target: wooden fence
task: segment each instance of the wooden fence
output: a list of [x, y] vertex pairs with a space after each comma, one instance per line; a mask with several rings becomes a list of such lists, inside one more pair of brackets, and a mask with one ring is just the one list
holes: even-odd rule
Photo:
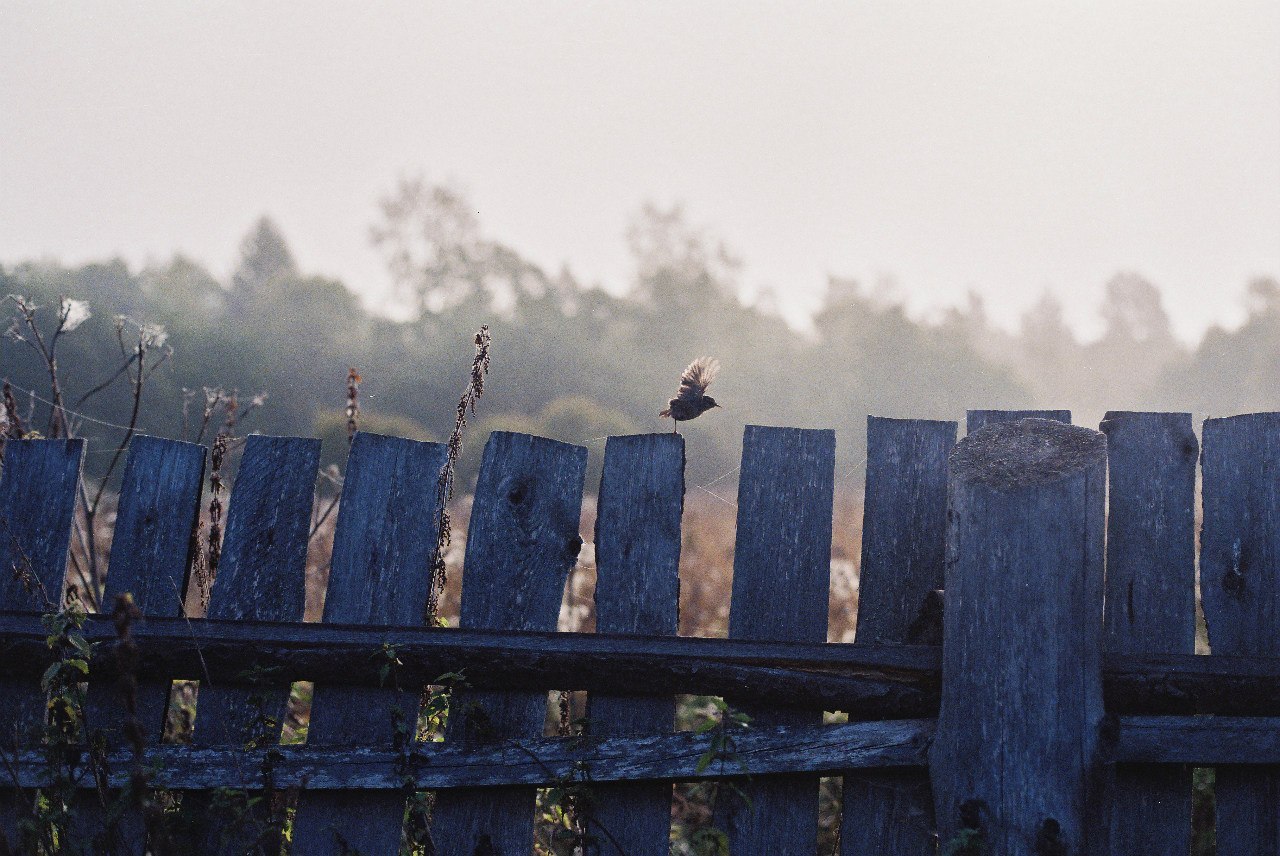
[[[683, 438], [667, 434], [609, 438], [599, 492], [595, 540], [598, 634], [554, 633], [567, 577], [584, 542], [578, 528], [587, 449], [530, 436], [497, 432], [488, 439], [467, 533], [460, 629], [422, 627], [435, 542], [442, 446], [359, 433], [350, 451], [322, 623], [303, 624], [304, 569], [319, 441], [249, 436], [231, 498], [221, 564], [204, 620], [182, 617], [206, 456], [199, 446], [145, 437], [134, 439], [124, 475], [106, 593], [130, 592], [145, 615], [126, 647], [106, 618], [90, 618], [89, 727], [106, 727], [107, 745], [82, 783], [85, 828], [110, 820], [92, 788], [125, 789], [141, 769], [148, 787], [172, 789], [213, 816], [235, 790], [296, 793], [292, 854], [396, 853], [407, 799], [434, 790], [431, 834], [438, 854], [530, 854], [536, 787], [590, 788], [588, 853], [667, 855], [673, 781], [732, 780], [716, 807], [734, 855], [816, 853], [820, 775], [844, 777], [841, 854], [1187, 854], [1191, 848], [1192, 766], [1216, 766], [1217, 852], [1226, 856], [1280, 855], [1280, 413], [1206, 420], [1201, 455], [1189, 414], [1110, 412], [1098, 432], [1070, 425], [1067, 413], [972, 411], [959, 445], [956, 422], [870, 418], [856, 642], [826, 644], [834, 473], [834, 432], [749, 426], [744, 436], [728, 640], [676, 636], [684, 478]], [[14, 794], [50, 783], [48, 752], [22, 741], [45, 707], [38, 678], [53, 660], [30, 590], [62, 591], [83, 448], [82, 441], [10, 441], [0, 484], [0, 710], [8, 778], [0, 819], [11, 836], [22, 807]], [[444, 742], [415, 743], [405, 722], [424, 685], [465, 669]], [[746, 729], [673, 732], [674, 694], [717, 694], [751, 718]], [[192, 745], [159, 744], [171, 679], [201, 680]], [[292, 680], [316, 682], [306, 745], [280, 746], [271, 731]], [[588, 691], [588, 734], [544, 737], [548, 689]], [[1199, 582], [1213, 655], [1196, 656], [1196, 459], [1203, 461]], [[100, 852], [142, 853], [145, 821], [129, 813]], [[234, 830], [205, 830], [198, 852], [237, 852], [247, 846]], [[135, 706], [147, 748], [137, 757], [122, 724]], [[823, 725], [823, 710], [849, 712], [849, 722]], [[136, 700], [120, 697], [137, 675]]]

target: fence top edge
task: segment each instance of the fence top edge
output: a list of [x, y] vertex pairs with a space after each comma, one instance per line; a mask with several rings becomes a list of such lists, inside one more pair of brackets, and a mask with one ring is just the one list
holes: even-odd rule
[[1106, 457], [1106, 435], [1094, 430], [1049, 419], [1028, 418], [1010, 422], [989, 424], [959, 441], [950, 457], [951, 476], [959, 481], [980, 483], [999, 490], [1017, 489], [1056, 482], [1083, 471]]
[[1235, 425], [1254, 423], [1269, 424], [1280, 424], [1280, 412], [1274, 411], [1260, 411], [1248, 413], [1217, 417], [1208, 417], [1203, 420], [1203, 427]]

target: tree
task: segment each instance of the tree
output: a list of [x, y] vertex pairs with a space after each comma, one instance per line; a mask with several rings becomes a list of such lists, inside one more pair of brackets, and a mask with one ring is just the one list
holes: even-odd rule
[[242, 241], [240, 248], [240, 262], [232, 277], [228, 305], [231, 316], [236, 319], [244, 319], [262, 291], [269, 283], [280, 278], [297, 276], [298, 270], [294, 259], [280, 230], [269, 217], [262, 216]]
[[1113, 277], [1107, 284], [1105, 297], [1100, 312], [1106, 324], [1104, 339], [1119, 343], [1159, 343], [1173, 341], [1169, 318], [1163, 307], [1160, 293], [1156, 286], [1138, 274], [1130, 272], [1123, 272]]
[[698, 308], [723, 298], [736, 296], [741, 262], [723, 242], [710, 235], [707, 230], [693, 227], [688, 223], [682, 206], [674, 205], [665, 209], [647, 202], [628, 226], [627, 238], [636, 266], [636, 279], [632, 294], [641, 301], [660, 308]]
[[392, 194], [380, 200], [380, 220], [371, 228], [372, 243], [382, 251], [402, 306], [416, 316], [477, 304], [488, 310], [510, 315], [520, 303], [562, 293], [562, 280], [552, 280], [539, 268], [510, 247], [484, 238], [469, 201], [458, 189], [442, 185], [429, 185], [421, 178], [401, 180]]

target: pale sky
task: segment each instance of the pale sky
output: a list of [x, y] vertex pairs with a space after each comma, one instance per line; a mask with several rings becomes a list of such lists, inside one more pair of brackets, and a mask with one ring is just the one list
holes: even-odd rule
[[1254, 2], [753, 2], [539, 3], [385, 2], [59, 3], [0, 0], [0, 262], [46, 256], [74, 262], [120, 255], [137, 265], [183, 252], [223, 275], [233, 266], [240, 238], [263, 212], [277, 220], [305, 270], [337, 277], [376, 302], [390, 281], [367, 237], [378, 199], [403, 175], [453, 183], [468, 192], [486, 232], [555, 272], [566, 261], [579, 279], [621, 289], [631, 276], [625, 225], [645, 201], [684, 203], [691, 221], [710, 227], [744, 258], [744, 285], [776, 288], [787, 315], [799, 319], [818, 302], [829, 273], [874, 283], [891, 278], [917, 314], [960, 303], [974, 289], [997, 320], [1009, 325], [1048, 287], [1069, 304], [1069, 319], [1089, 333], [1105, 281], [1118, 270], [1136, 270], [1161, 286], [1179, 334], [1194, 340], [1210, 322], [1238, 322], [1246, 282], [1261, 273], [1280, 277], [1280, 2]]

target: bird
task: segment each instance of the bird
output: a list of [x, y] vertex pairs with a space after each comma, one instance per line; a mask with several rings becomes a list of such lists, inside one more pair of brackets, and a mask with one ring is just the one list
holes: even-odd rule
[[702, 356], [694, 360], [682, 373], [677, 396], [669, 400], [668, 407], [660, 412], [660, 418], [673, 418], [673, 434], [678, 432], [678, 422], [693, 419], [710, 409], [721, 406], [713, 398], [705, 394], [707, 388], [719, 373], [720, 365], [718, 360], [707, 356]]

